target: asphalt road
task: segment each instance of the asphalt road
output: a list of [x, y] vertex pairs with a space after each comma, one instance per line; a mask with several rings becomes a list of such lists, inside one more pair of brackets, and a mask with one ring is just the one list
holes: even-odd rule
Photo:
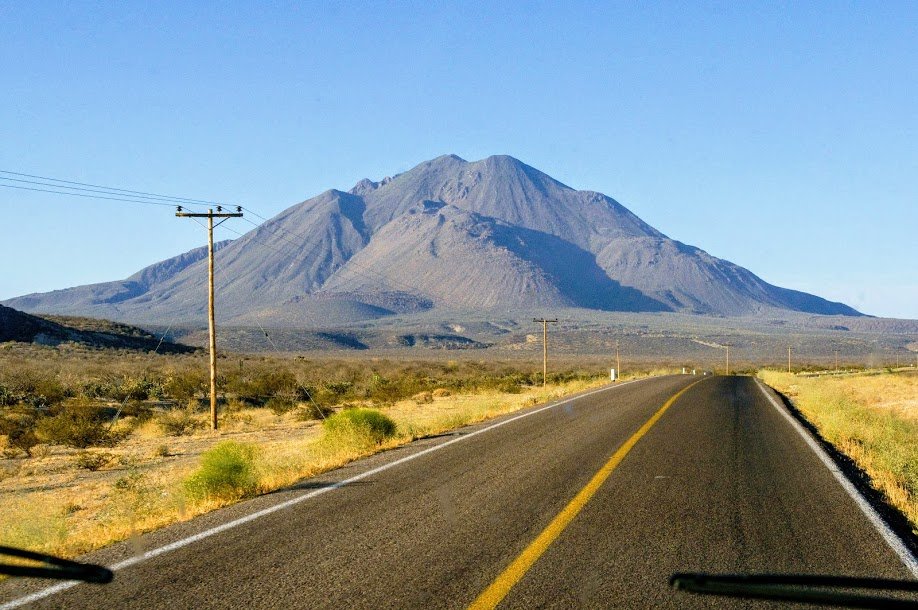
[[[910, 578], [908, 570], [810, 448], [750, 378], [672, 376], [623, 385], [533, 413], [489, 430], [492, 422], [379, 455], [303, 483], [298, 488], [263, 497], [96, 553], [91, 559], [108, 565], [411, 456], [421, 455], [119, 571], [112, 585], [79, 585], [36, 601], [34, 607], [77, 608], [465, 608], [489, 588], [562, 512], [571, 510], [578, 496], [605, 467], [607, 476], [567, 523], [502, 595], [501, 608], [570, 607], [684, 608], [689, 607], [767, 607], [753, 602], [695, 596], [670, 589], [666, 581], [673, 572], [784, 572]], [[0, 586], [0, 601], [38, 589], [24, 581]], [[644, 433], [611, 471], [610, 458], [644, 426]], [[679, 391], [687, 388], [649, 429], [644, 425]]]

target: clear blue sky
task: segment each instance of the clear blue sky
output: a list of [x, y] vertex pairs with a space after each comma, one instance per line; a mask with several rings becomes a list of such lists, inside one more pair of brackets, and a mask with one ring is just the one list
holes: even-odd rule
[[[474, 161], [492, 154], [511, 154], [571, 186], [605, 192], [668, 235], [745, 266], [769, 282], [839, 300], [875, 315], [918, 318], [918, 5], [913, 2], [679, 3], [507, 3], [312, 3], [190, 3], [186, 2], [25, 2], [0, 3], [0, 169], [193, 197], [240, 202], [268, 216], [331, 187], [348, 189], [362, 177], [379, 179], [446, 152]], [[125, 277], [145, 265], [205, 243], [201, 227], [175, 218], [169, 209], [0, 190], [2, 221], [0, 298]]]

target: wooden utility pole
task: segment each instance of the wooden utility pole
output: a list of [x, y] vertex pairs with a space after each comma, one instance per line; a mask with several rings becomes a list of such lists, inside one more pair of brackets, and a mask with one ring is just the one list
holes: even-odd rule
[[838, 354], [838, 350], [835, 350], [835, 370], [837, 373], [839, 369]]
[[620, 379], [621, 375], [620, 357], [619, 340], [616, 340], [616, 379]]
[[542, 324], [543, 328], [543, 387], [545, 387], [547, 383], [547, 359], [548, 355], [547, 340], [547, 325], [550, 323], [558, 323], [558, 319], [547, 319], [544, 318], [540, 319], [535, 319], [532, 321]]
[[730, 345], [726, 343], [726, 375], [730, 376]]
[[[223, 212], [222, 207], [217, 205], [216, 212], [212, 209], [205, 213], [194, 213], [184, 211], [180, 205], [176, 212], [176, 217], [195, 218], [208, 218], [208, 310], [209, 332], [210, 378], [210, 395], [211, 427], [213, 431], [217, 429], [216, 376], [216, 342], [214, 292], [214, 252], [213, 229], [228, 218], [243, 216], [241, 209], [238, 205], [235, 212]], [[220, 222], [214, 225], [214, 218], [223, 218]]]
[[788, 373], [791, 373], [791, 348], [789, 345], [787, 349], [788, 359], [788, 364], [787, 369]]

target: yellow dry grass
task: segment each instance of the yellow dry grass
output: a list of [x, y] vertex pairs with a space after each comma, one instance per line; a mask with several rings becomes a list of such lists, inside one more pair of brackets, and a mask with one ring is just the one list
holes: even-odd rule
[[814, 424], [824, 438], [849, 457], [870, 476], [872, 485], [910, 520], [914, 532], [918, 533], [918, 375], [878, 373], [837, 376], [799, 376], [783, 372], [760, 371], [759, 376], [767, 383], [788, 396], [807, 419]]

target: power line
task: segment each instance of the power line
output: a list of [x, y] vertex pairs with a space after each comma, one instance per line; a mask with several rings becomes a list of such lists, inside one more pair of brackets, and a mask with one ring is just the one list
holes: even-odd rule
[[[179, 202], [196, 203], [208, 205], [221, 205], [218, 202], [177, 196], [165, 195], [155, 193], [94, 184], [23, 173], [6, 170], [0, 170], [0, 174], [4, 174], [68, 184], [76, 185], [82, 187], [88, 187], [110, 191], [115, 191], [131, 195], [142, 195]], [[13, 180], [7, 178], [2, 179]]]
[[170, 203], [132, 199], [117, 197], [110, 197], [94, 194], [88, 194], [45, 189], [41, 189], [0, 183], [0, 187], [29, 191], [72, 196], [93, 199], [98, 199], [116, 201], [138, 204], [156, 205], [160, 206], [175, 207], [175, 203]]
[[[57, 190], [53, 191], [62, 194], [70, 194], [70, 191], [80, 191], [90, 193], [96, 193], [106, 195], [116, 195], [121, 196], [121, 194], [115, 190], [104, 190], [80, 187], [60, 185], [49, 182], [45, 182], [21, 179], [11, 178], [0, 176], [0, 180], [50, 187]], [[174, 205], [178, 203], [187, 204], [183, 201], [171, 199], [166, 199], [157, 196], [137, 195], [131, 195], [132, 199], [149, 201], [158, 203], [160, 205]]]
[[[51, 187], [47, 189], [0, 183], [2, 187], [28, 191], [132, 203], [174, 207], [178, 202], [185, 205], [189, 203], [215, 205], [220, 205], [212, 201], [147, 192], [82, 182], [7, 170], [0, 170], [0, 174], [24, 177], [22, 178], [11, 178], [0, 175], [0, 181], [12, 181], [39, 186]], [[249, 208], [242, 208], [266, 222], [268, 218]], [[305, 253], [307, 257], [323, 244], [319, 243]], [[246, 218], [244, 219], [258, 229], [262, 227]], [[23, 178], [33, 178], [49, 182], [40, 182]], [[307, 244], [293, 244], [300, 248], [309, 244], [307, 239]], [[277, 234], [277, 231], [264, 227], [269, 232]], [[236, 231], [231, 231], [240, 237], [244, 235]], [[284, 233], [295, 234], [284, 229]], [[296, 235], [305, 240], [305, 236]]]

